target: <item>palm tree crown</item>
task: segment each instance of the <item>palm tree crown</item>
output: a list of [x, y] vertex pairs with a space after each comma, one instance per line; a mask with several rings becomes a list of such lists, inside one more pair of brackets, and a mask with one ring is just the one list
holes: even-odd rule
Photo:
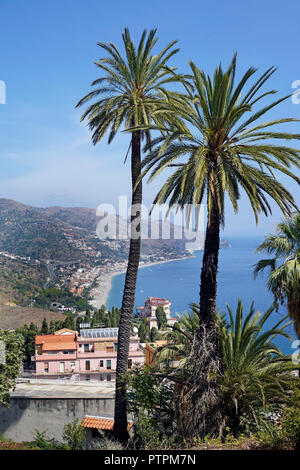
[[156, 30], [151, 30], [146, 40], [146, 30], [143, 33], [137, 49], [136, 49], [127, 27], [122, 35], [125, 51], [125, 60], [114, 43], [98, 43], [98, 45], [108, 53], [108, 57], [100, 59], [96, 64], [106, 75], [92, 82], [92, 86], [98, 87], [79, 101], [78, 108], [92, 99], [97, 99], [94, 103], [87, 107], [80, 120], [88, 119], [89, 126], [93, 133], [92, 140], [95, 145], [109, 131], [108, 143], [112, 141], [118, 131], [123, 125], [125, 129], [144, 127], [142, 132], [147, 138], [147, 142], [150, 143], [150, 133], [149, 128], [150, 124], [162, 129], [166, 122], [180, 125], [180, 121], [174, 113], [167, 112], [166, 104], [168, 100], [180, 99], [180, 94], [166, 90], [165, 85], [178, 80], [173, 72], [175, 68], [166, 68], [169, 59], [180, 49], [173, 49], [174, 44], [178, 41], [173, 41], [169, 44], [157, 55], [153, 55], [152, 51], [157, 41]]
[[246, 192], [257, 220], [258, 213], [263, 211], [266, 215], [272, 211], [266, 197], [270, 196], [279, 206], [283, 212], [288, 214], [295, 205], [292, 195], [275, 179], [274, 170], [288, 175], [299, 183], [300, 179], [290, 170], [291, 164], [300, 167], [299, 150], [282, 145], [271, 145], [268, 139], [300, 139], [300, 135], [283, 132], [274, 132], [270, 130], [273, 126], [298, 120], [291, 118], [280, 119], [252, 125], [271, 109], [289, 97], [284, 97], [254, 112], [253, 107], [265, 97], [276, 92], [272, 90], [259, 95], [259, 90], [275, 71], [273, 66], [259, 77], [252, 86], [245, 90], [246, 85], [251, 76], [255, 74], [256, 69], [250, 67], [235, 88], [236, 56], [227, 71], [223, 72], [221, 66], [216, 69], [213, 78], [198, 69], [194, 63], [190, 62], [194, 92], [187, 88], [187, 103], [180, 110], [182, 116], [190, 126], [190, 130], [183, 132], [177, 129], [170, 129], [168, 136], [159, 138], [155, 141], [156, 147], [143, 162], [144, 170], [143, 175], [151, 171], [149, 180], [155, 178], [162, 170], [173, 165], [175, 161], [182, 157], [188, 157], [187, 161], [178, 164], [179, 168], [168, 178], [155, 199], [155, 203], [164, 203], [169, 199], [170, 204], [201, 203], [206, 192], [209, 214], [213, 205], [223, 219], [224, 213], [224, 197], [227, 192], [236, 213], [241, 188]]

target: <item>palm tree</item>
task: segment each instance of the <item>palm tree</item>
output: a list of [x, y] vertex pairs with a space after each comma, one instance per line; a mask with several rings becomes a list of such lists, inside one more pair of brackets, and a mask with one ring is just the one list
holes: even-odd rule
[[170, 110], [171, 102], [175, 106], [176, 100], [180, 100], [180, 96], [174, 92], [170, 92], [165, 89], [166, 84], [176, 81], [176, 77], [172, 73], [173, 69], [166, 69], [167, 62], [179, 50], [173, 48], [176, 41], [171, 42], [159, 54], [153, 55], [153, 48], [157, 41], [156, 30], [151, 30], [146, 39], [146, 30], [142, 34], [137, 50], [127, 28], [122, 35], [125, 51], [124, 59], [115, 44], [97, 43], [109, 56], [101, 59], [96, 64], [105, 75], [97, 79], [91, 85], [97, 87], [77, 103], [77, 107], [82, 106], [90, 100], [96, 99], [85, 111], [80, 120], [88, 119], [89, 128], [93, 131], [92, 142], [96, 145], [109, 131], [108, 144], [113, 140], [118, 130], [123, 129], [131, 132], [130, 145], [125, 160], [131, 148], [131, 167], [132, 189], [131, 223], [132, 231], [130, 242], [129, 256], [122, 302], [122, 310], [119, 328], [118, 343], [115, 413], [115, 436], [121, 440], [127, 439], [126, 391], [121, 384], [121, 375], [127, 372], [130, 331], [135, 295], [136, 282], [140, 256], [141, 242], [141, 220], [142, 182], [138, 180], [141, 169], [141, 141], [144, 137], [150, 146], [150, 124], [158, 129], [165, 127], [166, 123], [180, 127], [180, 121], [175, 112]]
[[[255, 312], [253, 302], [248, 314], [244, 317], [242, 301], [239, 299], [235, 315], [227, 304], [229, 322], [225, 321], [223, 315], [217, 315], [219, 343], [219, 347], [222, 357], [222, 371], [219, 371], [215, 378], [220, 387], [221, 392], [218, 412], [222, 417], [219, 428], [214, 429], [215, 433], [224, 437], [224, 431], [227, 426], [236, 435], [240, 428], [242, 414], [252, 417], [256, 420], [260, 419], [255, 411], [264, 408], [268, 405], [279, 405], [289, 398], [288, 392], [293, 378], [291, 371], [298, 367], [291, 362], [291, 357], [283, 354], [273, 340], [280, 338], [291, 339], [285, 330], [290, 323], [286, 321], [286, 317], [281, 319], [274, 325], [268, 329], [266, 324], [275, 307], [268, 309], [265, 313]], [[175, 328], [174, 335], [170, 334], [168, 343], [157, 350], [157, 355], [160, 366], [160, 373], [166, 372], [171, 380], [176, 380], [175, 389], [179, 394], [185, 392], [185, 399], [179, 404], [181, 408], [185, 407], [185, 416], [191, 416], [187, 411], [193, 412], [189, 399], [189, 391], [185, 391], [186, 377], [193, 372], [188, 366], [187, 359], [193, 343], [192, 333], [199, 327], [199, 321], [197, 313], [200, 307], [196, 304], [192, 304], [192, 314], [184, 315], [178, 322], [182, 326]], [[189, 422], [182, 419], [179, 423], [181, 435], [185, 436]], [[175, 357], [182, 356], [179, 364], [173, 369], [169, 367], [169, 359]]]
[[167, 365], [171, 370], [173, 367], [177, 368], [177, 367], [181, 368], [185, 366], [191, 350], [194, 334], [199, 325], [198, 306], [197, 304], [191, 304], [191, 308], [192, 312], [185, 312], [182, 316], [178, 316], [178, 320], [171, 326], [167, 326], [165, 330], [160, 333], [161, 339], [166, 341], [166, 344], [157, 347], [155, 351], [156, 363], [158, 364], [162, 363], [166, 369]]
[[290, 213], [296, 206], [293, 198], [289, 191], [279, 182], [274, 173], [287, 175], [299, 184], [300, 180], [289, 168], [293, 165], [300, 167], [299, 150], [283, 145], [270, 144], [270, 139], [300, 139], [300, 134], [272, 131], [274, 126], [297, 120], [290, 118], [284, 118], [261, 123], [256, 122], [270, 110], [288, 98], [288, 95], [254, 111], [254, 106], [275, 91], [260, 92], [261, 88], [274, 72], [275, 68], [271, 67], [246, 89], [249, 79], [256, 73], [256, 69], [250, 67], [235, 87], [236, 56], [225, 73], [220, 66], [216, 69], [212, 78], [197, 68], [194, 63], [190, 62], [194, 91], [186, 87], [187, 95], [186, 104], [178, 111], [189, 126], [187, 133], [171, 127], [167, 136], [157, 138], [143, 163], [142, 177], [150, 171], [150, 182], [165, 169], [174, 166], [178, 167], [168, 178], [155, 198], [154, 203], [162, 204], [169, 201], [169, 205], [182, 207], [186, 204], [198, 205], [207, 200], [207, 224], [201, 275], [199, 319], [200, 327], [195, 331], [193, 347], [189, 358], [194, 367], [194, 374], [191, 378], [194, 391], [194, 421], [189, 433], [193, 435], [198, 433], [199, 423], [207, 422], [207, 433], [211, 427], [215, 428], [216, 415], [211, 413], [218, 400], [218, 385], [213, 378], [220, 368], [220, 357], [217, 346], [216, 311], [217, 277], [220, 240], [220, 230], [224, 223], [226, 195], [237, 213], [241, 189], [247, 195], [257, 223], [259, 213], [271, 214], [269, 199], [273, 200], [285, 215]]
[[298, 212], [277, 225], [276, 234], [268, 236], [257, 248], [257, 252], [266, 252], [274, 257], [267, 259], [261, 259], [255, 266], [254, 274], [255, 278], [259, 272], [269, 269], [269, 273], [267, 285], [270, 291], [273, 293], [275, 302], [286, 303], [290, 317], [293, 321], [296, 333], [300, 340], [300, 213]]
[[234, 318], [231, 308], [227, 305], [230, 321], [228, 326], [223, 325], [220, 331], [220, 349], [222, 357], [222, 373], [217, 377], [222, 393], [222, 399], [221, 403], [223, 419], [219, 433], [223, 434], [225, 426], [229, 426], [236, 436], [240, 425], [241, 416], [245, 414], [249, 415], [253, 414], [256, 420], [256, 410], [272, 404], [276, 405], [284, 403], [288, 400], [290, 387], [293, 380], [292, 370], [298, 368], [293, 363], [291, 357], [283, 354], [273, 339], [285, 338], [292, 340], [285, 330], [291, 322], [286, 322], [287, 317], [283, 318], [267, 330], [266, 323], [274, 310], [274, 306], [268, 309], [265, 313], [255, 312], [253, 302], [247, 315], [243, 316], [243, 303], [239, 300]]

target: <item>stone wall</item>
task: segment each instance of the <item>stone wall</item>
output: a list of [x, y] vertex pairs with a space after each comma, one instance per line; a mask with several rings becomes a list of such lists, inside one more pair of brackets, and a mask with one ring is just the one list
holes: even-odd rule
[[113, 417], [114, 411], [114, 398], [43, 398], [15, 397], [11, 399], [10, 408], [0, 407], [0, 433], [6, 438], [11, 439], [15, 442], [28, 441], [33, 440], [36, 428], [40, 431], [45, 431], [48, 436], [62, 442], [62, 435], [64, 425], [73, 421], [77, 418], [81, 421], [85, 415]]

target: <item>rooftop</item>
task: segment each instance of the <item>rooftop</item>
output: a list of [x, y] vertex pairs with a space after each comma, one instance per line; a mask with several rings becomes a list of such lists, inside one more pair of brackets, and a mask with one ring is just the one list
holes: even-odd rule
[[35, 379], [17, 379], [16, 389], [11, 394], [12, 398], [16, 397], [21, 398], [61, 399], [76, 398], [108, 398], [112, 399], [114, 397], [115, 389], [115, 382], [91, 382], [86, 381], [74, 382], [65, 380]]
[[95, 338], [117, 338], [118, 336], [118, 328], [97, 328], [93, 329], [81, 329], [80, 332], [80, 337]]
[[[95, 416], [90, 416], [86, 415], [82, 421], [80, 425], [86, 428], [90, 428], [106, 430], [113, 430], [114, 424], [114, 419], [112, 418], [103, 417]], [[129, 420], [127, 428], [128, 432], [133, 425], [133, 422]]]

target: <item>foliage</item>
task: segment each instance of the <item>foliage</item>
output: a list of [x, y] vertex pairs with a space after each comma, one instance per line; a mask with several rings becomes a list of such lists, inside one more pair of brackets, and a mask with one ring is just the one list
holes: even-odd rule
[[159, 54], [152, 55], [154, 47], [157, 41], [156, 30], [151, 30], [146, 40], [146, 30], [143, 33], [137, 49], [134, 44], [127, 27], [122, 35], [125, 51], [124, 59], [115, 44], [111, 43], [107, 44], [101, 42], [97, 43], [109, 56], [96, 61], [97, 67], [105, 74], [91, 84], [98, 87], [79, 101], [77, 108], [96, 98], [96, 101], [87, 107], [80, 120], [88, 119], [90, 129], [94, 131], [92, 139], [94, 144], [100, 141], [109, 130], [108, 144], [112, 141], [118, 131], [123, 125], [127, 131], [140, 125], [142, 133], [150, 144], [149, 126], [153, 123], [157, 129], [163, 129], [167, 123], [182, 127], [182, 123], [175, 113], [171, 113], [167, 105], [168, 101], [175, 102], [180, 101], [180, 95], [165, 88], [167, 84], [179, 81], [173, 74], [174, 68], [168, 68], [167, 64], [170, 58], [179, 51], [173, 48], [176, 41], [171, 42]]
[[299, 339], [300, 337], [300, 244], [300, 213], [298, 212], [291, 217], [278, 224], [274, 235], [268, 235], [256, 250], [260, 253], [265, 251], [274, 257], [260, 260], [255, 266], [254, 274], [256, 277], [258, 273], [268, 269], [269, 271], [267, 286], [274, 296], [274, 301], [283, 304], [287, 304], [289, 314], [294, 323], [295, 329]]
[[101, 438], [101, 439], [92, 441], [89, 446], [89, 450], [124, 450], [124, 446], [119, 442], [113, 439], [110, 439], [106, 437]]
[[127, 390], [129, 411], [137, 415], [141, 409], [145, 411], [149, 418], [153, 419], [158, 429], [172, 435], [175, 431], [174, 410], [174, 388], [172, 383], [166, 379], [157, 375], [157, 370], [152, 366], [140, 366], [136, 365], [125, 375], [124, 380]]
[[83, 426], [79, 423], [78, 418], [71, 423], [69, 423], [64, 426], [63, 433], [63, 437], [64, 441], [66, 441], [69, 447], [73, 450], [81, 450], [84, 448], [85, 442], [85, 430]]
[[[226, 192], [236, 213], [241, 189], [248, 195], [256, 220], [260, 211], [267, 215], [272, 212], [266, 197], [271, 197], [285, 214], [289, 214], [296, 205], [292, 196], [288, 191], [274, 176], [274, 170], [288, 176], [299, 183], [300, 179], [289, 169], [291, 165], [300, 168], [299, 153], [298, 149], [280, 145], [271, 145], [267, 142], [271, 139], [300, 140], [300, 135], [283, 132], [275, 132], [269, 128], [297, 120], [292, 118], [284, 118], [253, 125], [260, 118], [290, 96], [285, 96], [261, 108], [254, 112], [254, 106], [264, 98], [276, 92], [272, 90], [259, 95], [258, 93], [265, 82], [272, 76], [276, 69], [272, 67], [265, 72], [246, 90], [245, 86], [257, 70], [250, 67], [235, 88], [236, 55], [225, 73], [219, 65], [212, 78], [190, 61], [193, 89], [186, 87], [187, 93], [185, 103], [176, 110], [191, 127], [183, 132], [171, 127], [168, 133], [152, 142], [152, 150], [148, 147], [149, 153], [143, 162], [143, 176], [151, 171], [149, 181], [151, 181], [163, 171], [173, 165], [179, 159], [178, 167], [162, 187], [155, 199], [155, 203], [164, 204], [168, 199], [171, 206], [177, 203], [181, 206], [188, 203], [201, 204], [207, 192], [208, 214], [214, 206], [220, 215], [224, 217], [224, 202]], [[187, 162], [181, 161], [183, 157], [188, 157]]]
[[50, 286], [50, 287], [41, 290], [38, 296], [35, 297], [35, 306], [48, 309], [52, 308], [52, 302], [58, 302], [62, 304], [68, 308], [74, 308], [78, 311], [82, 311], [88, 309], [90, 306], [89, 302], [83, 297], [78, 295], [74, 295], [70, 292], [68, 290]]
[[150, 330], [147, 324], [147, 321], [143, 321], [139, 327], [138, 332], [139, 338], [141, 343], [145, 343], [151, 339], [150, 336]]
[[177, 321], [173, 326], [169, 327], [163, 332], [161, 334], [162, 339], [167, 340], [167, 344], [159, 347], [156, 350], [156, 355], [158, 363], [163, 363], [169, 367], [172, 367], [173, 361], [179, 361], [178, 365], [180, 368], [185, 365], [191, 351], [194, 333], [199, 326], [198, 308], [197, 304], [191, 304], [191, 308], [192, 312], [190, 313], [185, 312], [182, 316], [178, 317]]
[[[267, 323], [274, 309], [270, 308], [266, 313], [255, 312], [252, 304], [249, 313], [244, 317], [242, 303], [239, 299], [235, 315], [227, 305], [230, 323], [225, 322], [223, 317], [218, 316], [219, 334], [219, 345], [222, 361], [221, 372], [216, 378], [220, 386], [221, 392], [219, 406], [223, 416], [223, 425], [219, 431], [222, 436], [227, 426], [235, 435], [245, 427], [245, 421], [256, 424], [251, 430], [257, 429], [257, 422], [265, 418], [266, 412], [272, 408], [276, 409], [288, 401], [288, 391], [293, 381], [291, 371], [297, 368], [292, 362], [290, 356], [284, 355], [274, 343], [274, 339], [280, 337], [290, 338], [285, 329], [290, 324], [286, 322], [286, 318], [281, 319], [271, 328], [267, 329]], [[186, 358], [192, 349], [193, 333], [198, 323], [196, 313], [198, 306], [193, 304], [194, 315], [186, 315], [174, 325], [172, 330], [164, 335], [170, 340], [167, 345], [158, 349], [157, 355], [159, 363], [164, 367], [170, 378], [181, 379], [183, 383], [188, 383], [190, 373], [186, 363]], [[175, 359], [181, 358], [177, 368], [170, 368], [170, 361]]]
[[286, 317], [280, 320], [272, 327], [268, 329], [266, 323], [275, 308], [270, 308], [266, 313], [254, 312], [253, 303], [248, 314], [244, 318], [242, 301], [239, 300], [235, 316], [227, 305], [230, 321], [230, 325], [221, 327], [220, 334], [220, 345], [223, 373], [217, 378], [221, 386], [224, 416], [235, 433], [240, 423], [240, 417], [242, 413], [253, 413], [255, 407], [259, 406], [264, 407], [268, 404], [282, 403], [286, 401], [291, 381], [291, 371], [297, 367], [291, 362], [291, 357], [283, 354], [277, 345], [273, 343], [274, 338], [284, 337], [290, 339], [285, 330], [289, 323], [285, 323]]
[[156, 420], [148, 415], [143, 411], [140, 410], [138, 413], [136, 422], [134, 426], [134, 436], [129, 443], [129, 448], [131, 447], [137, 450], [145, 450], [162, 449], [160, 450], [172, 449], [174, 450], [177, 446], [174, 437], [166, 435], [159, 431]]
[[287, 406], [285, 407], [282, 420], [281, 421], [282, 433], [285, 439], [294, 443], [299, 451], [300, 447], [300, 387], [299, 382], [294, 389], [290, 400]]
[[28, 366], [31, 364], [31, 357], [36, 354], [35, 353], [35, 336], [39, 334], [39, 331], [37, 326], [32, 321], [30, 325], [31, 326], [25, 325], [16, 331], [23, 337], [24, 349], [24, 358]]
[[14, 331], [0, 330], [0, 341], [3, 341], [5, 345], [5, 363], [0, 365], [0, 405], [9, 407], [10, 395], [10, 391], [15, 389], [16, 378], [18, 377], [20, 372], [21, 362], [23, 358], [23, 350], [24, 342], [22, 336]]
[[48, 334], [48, 325], [46, 319], [44, 318], [42, 323], [41, 334], [46, 335]]
[[55, 438], [51, 439], [46, 435], [46, 431], [40, 432], [39, 430], [35, 429], [34, 441], [23, 443], [33, 447], [37, 447], [42, 450], [70, 450], [70, 448], [65, 444], [59, 442], [54, 439]]
[[[284, 118], [262, 123], [258, 120], [270, 110], [288, 98], [286, 96], [256, 110], [257, 103], [276, 91], [261, 92], [261, 88], [274, 72], [275, 68], [271, 67], [249, 86], [249, 79], [256, 73], [256, 69], [250, 67], [239, 82], [235, 85], [236, 67], [236, 55], [225, 72], [220, 65], [211, 77], [190, 61], [192, 88], [185, 84], [186, 94], [185, 104], [179, 103], [175, 111], [190, 127], [183, 130], [171, 125], [163, 135], [144, 147], [148, 154], [142, 163], [143, 169], [140, 180], [148, 173], [150, 182], [166, 170], [176, 167], [161, 188], [154, 200], [154, 205], [169, 203], [169, 207], [184, 208], [194, 205], [198, 214], [200, 204], [207, 202], [207, 224], [201, 275], [199, 315], [202, 323], [195, 332], [192, 350], [188, 360], [190, 367], [189, 401], [179, 409], [181, 434], [191, 437], [199, 433], [210, 433], [222, 425], [220, 413], [215, 412], [219, 391], [215, 378], [220, 373], [221, 359], [218, 354], [216, 315], [217, 277], [220, 237], [220, 229], [225, 220], [225, 201], [227, 197], [237, 214], [241, 191], [246, 194], [257, 222], [260, 213], [271, 215], [271, 200], [280, 208], [284, 215], [290, 215], [296, 206], [293, 196], [277, 179], [277, 175], [287, 176], [300, 184], [300, 179], [289, 167], [300, 168], [299, 150], [282, 144], [281, 140], [300, 140], [300, 134], [272, 131], [275, 125], [286, 124], [296, 119]], [[271, 139], [279, 139], [279, 145], [269, 143]], [[185, 212], [190, 219], [192, 210]]]
[[166, 325], [167, 325], [167, 321], [166, 314], [163, 307], [159, 306], [156, 310], [156, 316], [158, 324], [158, 329], [160, 329]]
[[160, 335], [158, 329], [156, 327], [152, 327], [151, 329], [150, 336], [151, 342], [153, 342], [157, 341], [160, 337]]

